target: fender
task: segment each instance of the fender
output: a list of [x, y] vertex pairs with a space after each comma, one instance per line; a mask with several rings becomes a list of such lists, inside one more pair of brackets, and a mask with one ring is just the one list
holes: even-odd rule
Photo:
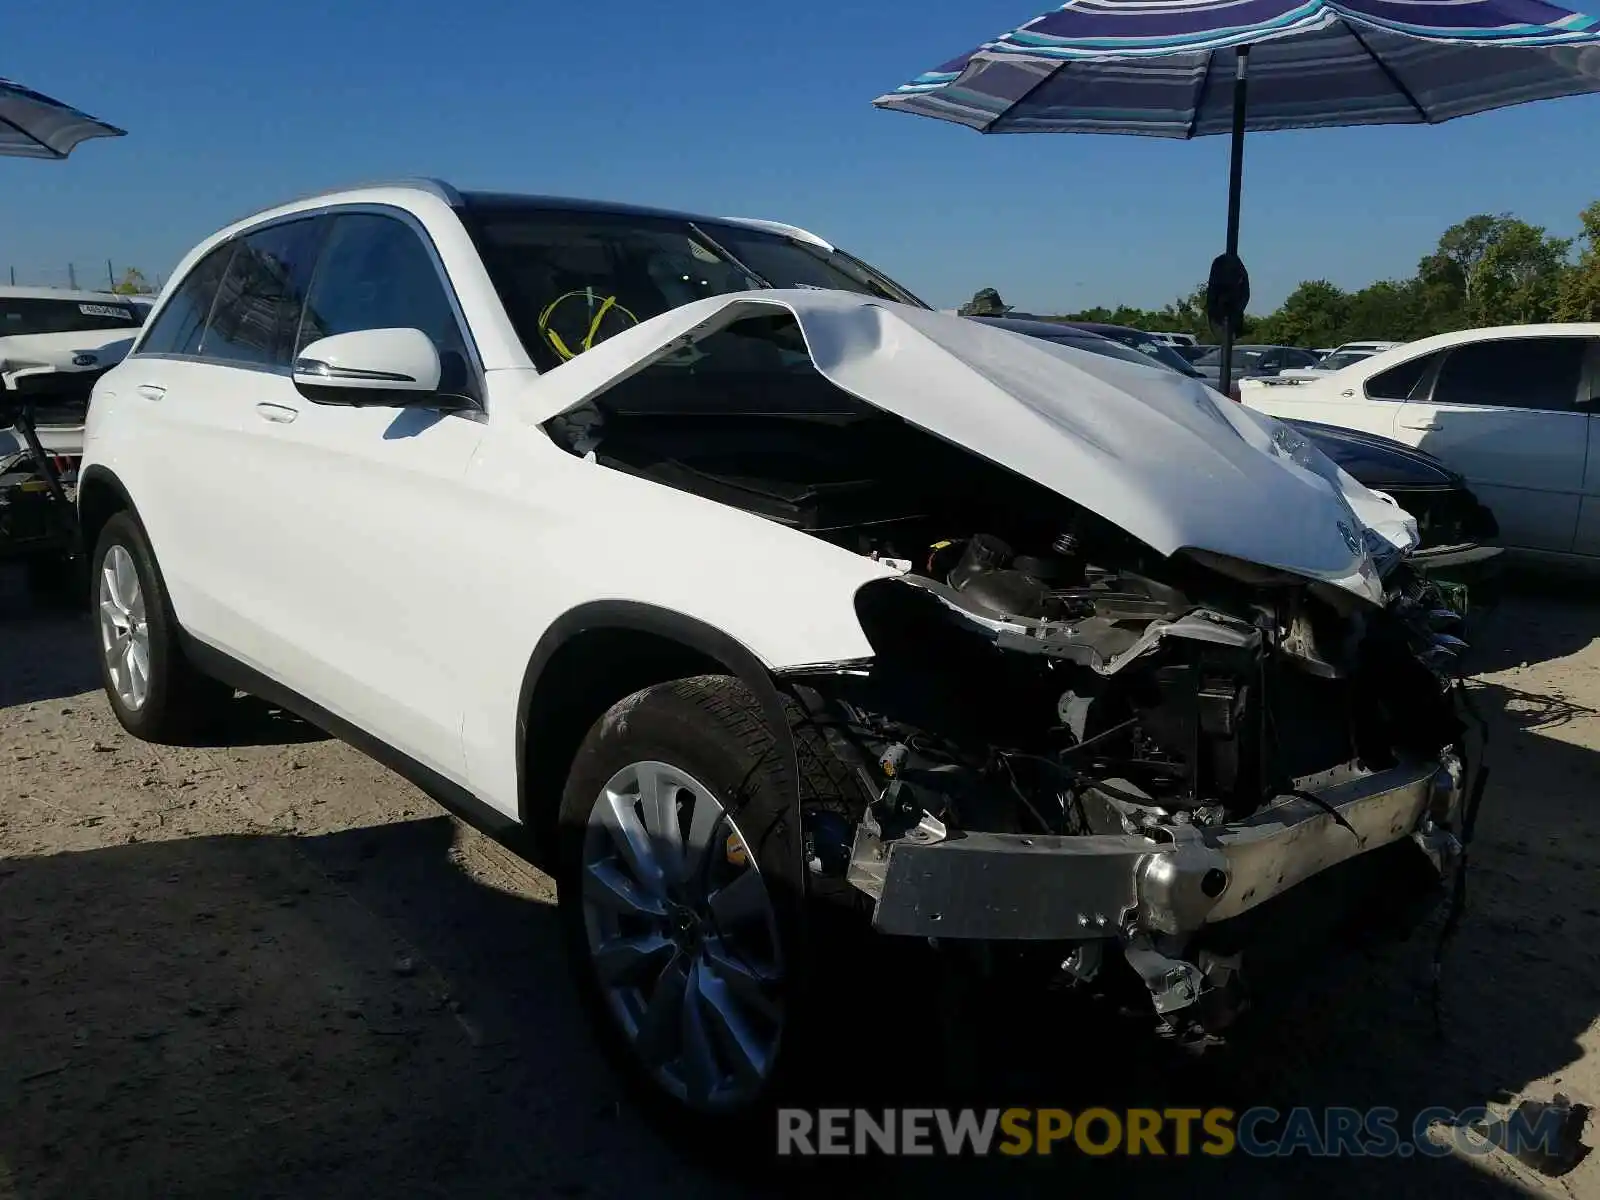
[[516, 733], [518, 808], [519, 819], [532, 830], [540, 825], [528, 790], [527, 755], [529, 725], [542, 675], [558, 651], [576, 636], [599, 629], [627, 630], [657, 635], [718, 664], [745, 684], [757, 698], [778, 745], [787, 799], [793, 811], [798, 812], [799, 803], [797, 754], [783, 699], [768, 669], [749, 647], [715, 627], [676, 611], [634, 601], [604, 600], [584, 603], [562, 614], [545, 631], [531, 654], [518, 696]]
[[[110, 514], [107, 510], [86, 511], [84, 503], [85, 494], [103, 486], [109, 489], [119, 500], [119, 507], [131, 512], [142, 527], [144, 523], [127, 489], [118, 476], [109, 467], [96, 463], [90, 465], [80, 474], [77, 487], [77, 507], [79, 524], [85, 535], [83, 551], [86, 555], [93, 552], [93, 542], [98, 535], [98, 531]], [[88, 536], [92, 529], [95, 538]]]

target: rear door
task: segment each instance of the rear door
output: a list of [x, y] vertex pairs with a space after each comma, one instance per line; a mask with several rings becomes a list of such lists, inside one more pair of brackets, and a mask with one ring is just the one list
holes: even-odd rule
[[1463, 475], [1478, 497], [1495, 512], [1502, 540], [1508, 546], [1563, 552], [1573, 549], [1586, 473], [1589, 417], [1579, 407], [1579, 387], [1584, 378], [1589, 343], [1582, 337], [1497, 338], [1463, 344], [1447, 351], [1429, 388], [1425, 383], [1397, 416], [1394, 437], [1433, 454]]
[[217, 554], [228, 545], [228, 532], [215, 506], [221, 498], [216, 494], [230, 476], [237, 477], [239, 413], [211, 390], [200, 351], [210, 314], [237, 245], [231, 240], [216, 246], [187, 273], [129, 359], [96, 391], [91, 426], [98, 420], [118, 427], [113, 441], [127, 452], [107, 464], [127, 488], [151, 542], [181, 625], [210, 641], [227, 636], [227, 596], [233, 584]]

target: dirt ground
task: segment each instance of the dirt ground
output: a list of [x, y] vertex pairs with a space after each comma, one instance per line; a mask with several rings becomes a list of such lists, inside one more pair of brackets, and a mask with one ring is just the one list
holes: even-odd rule
[[[895, 1163], [820, 1174], [791, 1165], [750, 1178], [675, 1151], [625, 1106], [591, 1045], [562, 972], [550, 880], [451, 819], [418, 791], [346, 746], [244, 698], [222, 744], [192, 750], [150, 747], [122, 734], [98, 689], [88, 621], [31, 607], [15, 575], [0, 570], [0, 1197], [747, 1196], [785, 1190], [887, 1196], [1114, 1194], [1145, 1183], [1208, 1195], [1286, 1196], [1356, 1187], [1386, 1195], [1511, 1195], [1528, 1191], [1600, 1198], [1600, 1160], [1553, 1180], [1496, 1156], [1360, 1160], [1035, 1159], [1025, 1162]], [[1007, 1103], [1323, 1105], [1460, 1108], [1560, 1093], [1600, 1105], [1600, 602], [1583, 602], [1583, 586], [1546, 586], [1512, 596], [1473, 629], [1478, 700], [1492, 727], [1490, 785], [1479, 830], [1468, 916], [1445, 966], [1441, 1028], [1428, 1001], [1434, 923], [1403, 943], [1343, 951], [1314, 967], [1291, 1001], [1253, 1023], [1241, 1046], [1217, 1065], [1186, 1066], [1117, 1025], [1087, 1026], [1082, 1012], [1048, 1009], [960, 1028], [946, 1047], [928, 1046], [897, 1026], [896, 1007], [921, 1000], [872, 992], [840, 1017], [840, 1036], [858, 1044], [862, 1074], [889, 1075], [940, 1058], [980, 1064]]]

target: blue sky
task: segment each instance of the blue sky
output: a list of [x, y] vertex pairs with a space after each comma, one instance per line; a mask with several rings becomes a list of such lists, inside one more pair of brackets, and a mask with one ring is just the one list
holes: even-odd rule
[[[469, 186], [610, 198], [801, 223], [853, 250], [942, 307], [992, 285], [1019, 308], [1058, 312], [1096, 302], [1157, 305], [1200, 282], [1223, 237], [1227, 142], [1081, 136], [981, 136], [963, 128], [870, 108], [872, 97], [1043, 10], [1026, 0], [930, 0], [843, 5], [624, 0], [562, 6], [502, 0], [322, 0], [243, 5], [167, 0], [82, 1], [66, 6], [13, 6], [4, 17], [0, 72], [130, 130], [128, 138], [84, 144], [65, 164], [0, 159], [0, 271], [15, 265], [19, 281], [65, 283], [65, 262], [77, 261], [81, 280], [103, 276], [105, 258], [164, 274], [191, 244], [236, 217], [300, 193], [363, 179], [430, 173]], [[1475, 212], [1507, 210], [1570, 234], [1579, 209], [1600, 195], [1595, 156], [1600, 96], [1538, 104], [1436, 126], [1252, 134], [1247, 150], [1241, 253], [1251, 269], [1258, 310], [1273, 306], [1300, 278], [1325, 277], [1347, 287], [1409, 271], [1447, 225]]]

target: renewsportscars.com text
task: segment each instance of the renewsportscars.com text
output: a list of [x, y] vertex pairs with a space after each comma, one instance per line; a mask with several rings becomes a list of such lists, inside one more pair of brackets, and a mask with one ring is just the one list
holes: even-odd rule
[[[1441, 1157], [1454, 1153], [1489, 1153], [1489, 1142], [1471, 1130], [1494, 1119], [1488, 1109], [1426, 1108], [1405, 1120], [1395, 1108], [1209, 1108], [1064, 1109], [1015, 1107], [1004, 1109], [781, 1109], [777, 1114], [777, 1154], [784, 1156], [1012, 1156], [1064, 1154], [1166, 1157], [1246, 1155], [1252, 1157]], [[1545, 1150], [1554, 1146], [1561, 1130], [1559, 1116], [1549, 1113], [1533, 1122], [1513, 1112], [1506, 1120], [1502, 1147], [1514, 1153], [1520, 1148]]]

